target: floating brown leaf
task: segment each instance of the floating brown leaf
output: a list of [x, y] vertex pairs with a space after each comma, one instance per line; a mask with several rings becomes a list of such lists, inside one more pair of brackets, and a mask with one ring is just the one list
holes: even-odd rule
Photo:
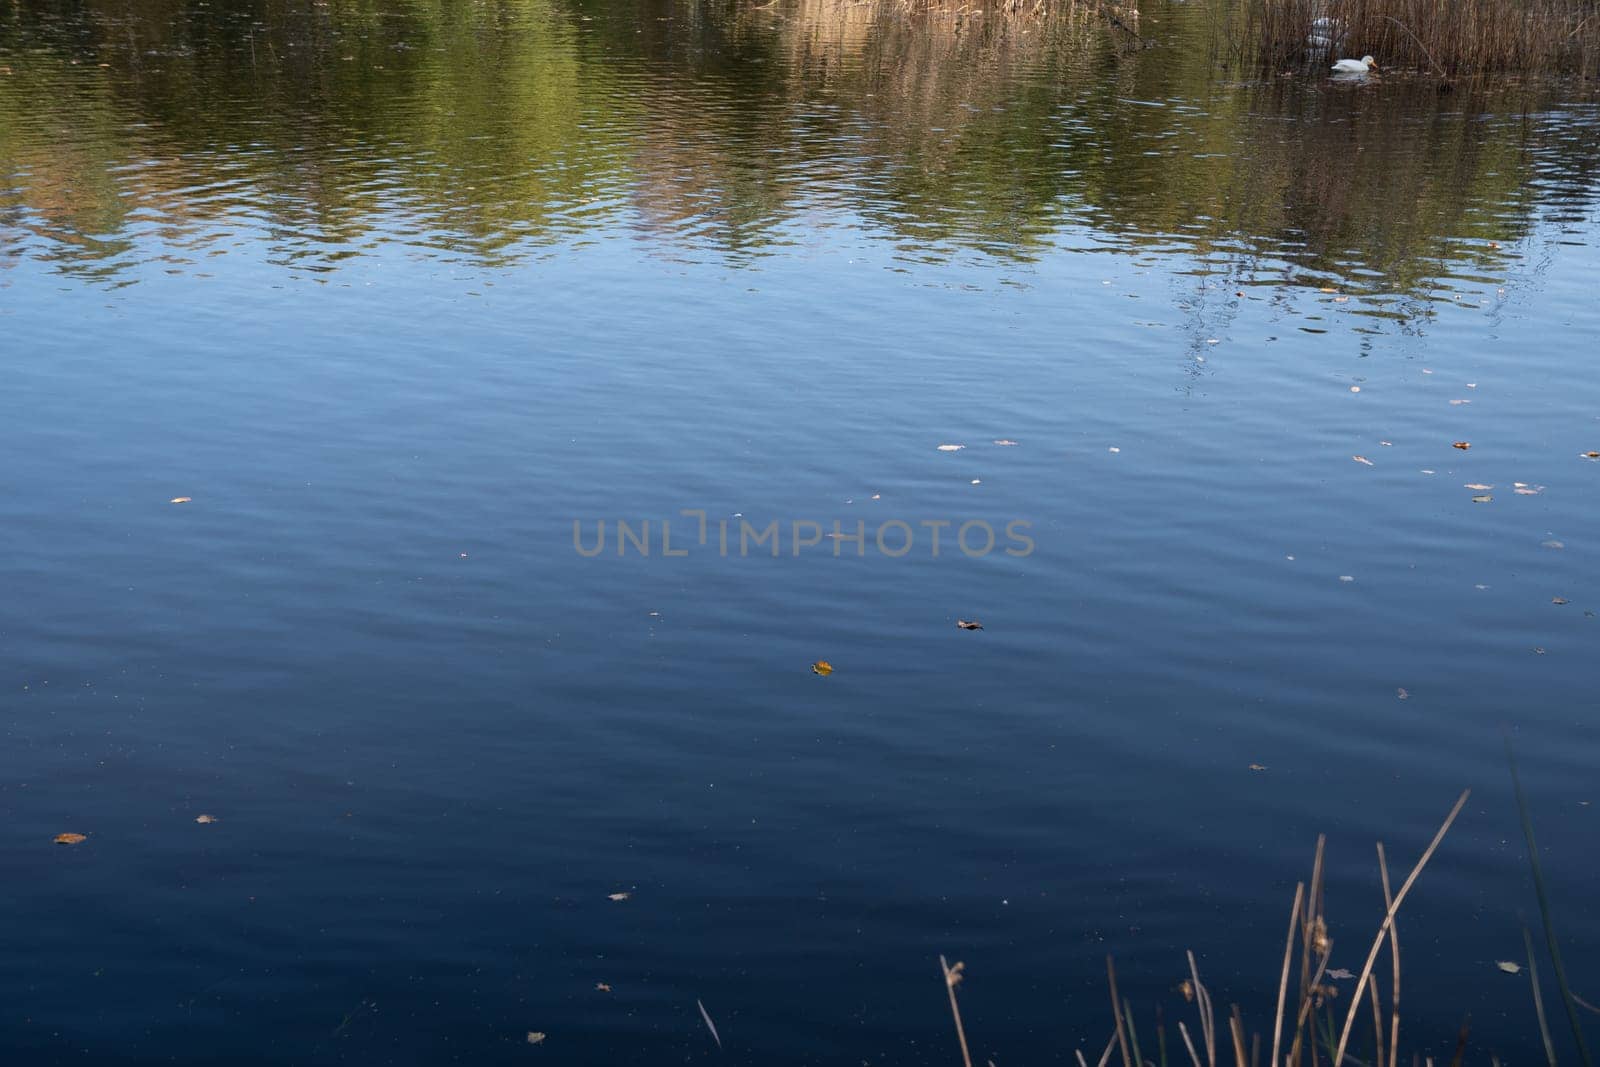
[[1585, 458], [1593, 460], [1600, 459], [1600, 451], [1587, 451], [1581, 454], [1583, 458]]
[[595, 988], [597, 991], [604, 992], [611, 992], [612, 988], [608, 983], [602, 982], [597, 982]]
[[625, 901], [631, 898], [631, 893], [626, 891], [621, 891], [608, 894], [608, 900], [615, 902]]
[[827, 660], [819, 660], [812, 664], [811, 668], [814, 673], [818, 675], [825, 676], [830, 675], [834, 670], [833, 666]]
[[956, 625], [963, 630], [983, 630], [981, 622], [974, 620], [964, 620], [958, 619]]
[[61, 845], [75, 845], [83, 842], [87, 840], [86, 835], [69, 832], [67, 833], [60, 833], [53, 838], [54, 843]]
[[1471, 448], [1471, 443], [1466, 441], [1457, 441], [1453, 443], [1452, 447], [1462, 450], [1467, 450]]
[[207, 824], [212, 824], [218, 822], [217, 818], [209, 814], [200, 814], [195, 820], [196, 823], [204, 825]]
[[1248, 764], [1248, 769], [1252, 771], [1259, 772], [1266, 771], [1268, 768], [1264, 765], [1254, 763]]
[[1552, 603], [1556, 605], [1564, 605], [1569, 602], [1567, 598], [1559, 596], [1552, 597]]

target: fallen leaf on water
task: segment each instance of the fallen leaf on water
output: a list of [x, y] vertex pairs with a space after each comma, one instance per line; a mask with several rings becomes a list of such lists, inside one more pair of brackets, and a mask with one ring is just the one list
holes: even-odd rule
[[1376, 466], [1372, 461], [1365, 457], [1360, 455], [1355, 455], [1351, 458], [1356, 462], [1369, 466]]
[[1392, 447], [1392, 442], [1385, 440], [1380, 440], [1379, 445], [1386, 447]]
[[1471, 448], [1470, 442], [1464, 441], [1457, 441], [1453, 443], [1452, 447], [1462, 450], [1467, 450]]
[[1018, 442], [1008, 439], [996, 439], [993, 443], [999, 446], [1017, 446]]
[[1483, 491], [1493, 489], [1492, 485], [1480, 483], [1466, 483], [1463, 487], [1473, 490]]
[[215, 817], [209, 814], [201, 814], [194, 820], [198, 824], [212, 824], [218, 821]]
[[1552, 603], [1556, 605], [1564, 605], [1570, 602], [1567, 598], [1559, 596], [1552, 597]]
[[1121, 450], [1120, 447], [1112, 446], [1107, 449], [1111, 453], [1120, 453]]
[[595, 988], [597, 991], [606, 992], [611, 992], [612, 988], [608, 983], [602, 982], [597, 982]]
[[974, 620], [964, 620], [958, 619], [956, 625], [963, 630], [983, 630], [981, 622]]
[[631, 892], [622, 891], [609, 894], [607, 899], [614, 902], [619, 902], [628, 900], [631, 896]]
[[1582, 457], [1593, 460], [1600, 459], [1600, 452], [1594, 451], [1587, 451], [1581, 454]]
[[1349, 391], [1353, 393], [1361, 393], [1361, 387], [1357, 385], [1353, 385], [1349, 387]]
[[1514, 488], [1514, 493], [1518, 495], [1537, 495], [1543, 492], [1544, 486], [1537, 486], [1519, 485]]
[[1325, 293], [1333, 293], [1337, 292], [1337, 289], [1333, 287], [1320, 287], [1318, 291]]
[[171, 499], [169, 503], [176, 504], [191, 502], [192, 498], [188, 496], [180, 496]]
[[88, 839], [83, 834], [70, 832], [56, 835], [53, 839], [54, 843], [64, 845], [73, 845], [81, 843]]
[[1541, 546], [1549, 549], [1562, 549], [1565, 547], [1563, 542], [1556, 540], [1549, 540], [1541, 543]]
[[1522, 971], [1522, 967], [1517, 963], [1509, 961], [1496, 961], [1496, 967], [1503, 972], [1509, 974], [1518, 974]]
[[1409, 691], [1403, 687], [1397, 688], [1397, 697], [1401, 700], [1407, 700], [1410, 696]]
[[1249, 770], [1257, 772], [1266, 771], [1268, 768], [1264, 765], [1252, 763], [1247, 766]]
[[537, 1045], [542, 1044], [545, 1040], [547, 1035], [542, 1032], [529, 1031], [526, 1036], [526, 1042], [531, 1045]]
[[1492, 495], [1478, 495], [1473, 497], [1472, 500], [1475, 503], [1487, 503], [1492, 502], [1493, 498]]
[[1354, 582], [1354, 577], [1349, 575], [1339, 575], [1339, 581], [1346, 583]]
[[1346, 296], [1336, 296], [1334, 300], [1335, 303], [1343, 303], [1347, 302], [1349, 298]]
[[1453, 406], [1457, 406], [1471, 403], [1471, 401], [1466, 399], [1453, 399], [1448, 402]]
[[966, 446], [962, 444], [940, 444], [937, 450], [944, 452], [955, 452], [964, 449]]
[[1325, 973], [1330, 978], [1342, 980], [1347, 980], [1356, 977], [1351, 971], [1341, 968], [1327, 970]]
[[828, 661], [820, 660], [814, 663], [811, 668], [814, 673], [823, 676], [831, 675], [834, 669], [832, 665]]

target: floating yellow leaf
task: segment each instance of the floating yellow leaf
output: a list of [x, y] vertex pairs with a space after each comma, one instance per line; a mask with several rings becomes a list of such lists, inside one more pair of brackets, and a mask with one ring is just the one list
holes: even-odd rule
[[832, 665], [828, 661], [820, 660], [812, 664], [811, 668], [814, 673], [823, 676], [831, 675], [834, 669]]
[[956, 625], [963, 630], [983, 630], [981, 622], [974, 620], [962, 620], [958, 619]]
[[56, 835], [53, 839], [54, 843], [62, 845], [73, 845], [81, 843], [87, 840], [86, 836], [82, 834], [69, 832]]
[[543, 1043], [546, 1038], [546, 1034], [542, 1032], [529, 1031], [526, 1036], [526, 1042], [531, 1045], [538, 1045]]
[[631, 892], [620, 891], [608, 894], [608, 900], [615, 902], [627, 901], [631, 896]]
[[1517, 963], [1509, 961], [1497, 961], [1496, 965], [1498, 969], [1507, 974], [1518, 974], [1522, 971], [1522, 967]]
[[175, 504], [179, 504], [191, 502], [192, 498], [188, 496], [180, 496], [171, 499], [170, 503]]

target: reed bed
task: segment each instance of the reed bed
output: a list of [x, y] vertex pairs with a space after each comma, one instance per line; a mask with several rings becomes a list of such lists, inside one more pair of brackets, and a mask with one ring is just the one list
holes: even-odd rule
[[[1334, 1000], [1343, 998], [1327, 978], [1333, 944], [1323, 912], [1325, 837], [1317, 840], [1310, 881], [1297, 884], [1289, 913], [1274, 1013], [1269, 1031], [1248, 1028], [1239, 1005], [1232, 1005], [1223, 1021], [1220, 1051], [1217, 1010], [1191, 950], [1187, 955], [1188, 977], [1179, 987], [1186, 1001], [1194, 1006], [1193, 1032], [1187, 1019], [1176, 1023], [1187, 1067], [1260, 1067], [1263, 1048], [1269, 1048], [1267, 1067], [1401, 1067], [1401, 950], [1397, 914], [1468, 800], [1471, 791], [1463, 791], [1398, 889], [1391, 884], [1388, 856], [1381, 841], [1376, 849], [1385, 910], [1346, 1006], [1336, 1013]], [[1154, 1045], [1141, 1038], [1132, 1008], [1119, 992], [1114, 959], [1107, 957], [1107, 984], [1112, 1017], [1109, 1039], [1094, 1059], [1077, 1049], [1077, 1067], [1168, 1067], [1167, 1032], [1158, 1007]], [[1591, 1067], [1576, 1011], [1589, 1006], [1568, 988], [1548, 910], [1527, 801], [1515, 782], [1549, 946], [1556, 965], [1563, 1005], [1567, 1009], [1580, 1062]], [[965, 966], [939, 957], [963, 1065], [972, 1067], [973, 1062], [957, 994]], [[1557, 1067], [1555, 1044], [1548, 1027], [1531, 937], [1524, 929], [1530, 986], [1549, 1066]], [[1451, 1067], [1461, 1067], [1469, 1035], [1465, 1022], [1457, 1036]], [[1157, 1049], [1157, 1059], [1146, 1058], [1142, 1049]], [[1378, 967], [1387, 954], [1388, 968]]]
[[1250, 56], [1273, 68], [1372, 55], [1383, 68], [1410, 68], [1444, 78], [1483, 73], [1568, 73], [1591, 76], [1600, 70], [1600, 4], [1593, 0], [1239, 0], [1213, 0], [1218, 6], [1216, 24], [1221, 27], [1224, 47], [1241, 59]]

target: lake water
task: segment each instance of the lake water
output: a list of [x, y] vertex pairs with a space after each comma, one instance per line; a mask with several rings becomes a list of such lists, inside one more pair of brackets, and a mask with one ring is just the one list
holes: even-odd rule
[[1417, 76], [1338, 84], [1313, 71], [1266, 77], [1213, 59], [1202, 9], [1159, 3], [1142, 11], [1148, 50], [1095, 21], [904, 16], [798, 0], [754, 8], [615, 0], [257, 4], [90, 0], [0, 7], [0, 945], [0, 1042], [6, 1063], [960, 1063], [936, 958], [966, 961], [963, 1008], [975, 1058], [1004, 1064], [1094, 1061], [1110, 1028], [1105, 955], [1139, 1016], [1193, 1017], [1174, 991], [1193, 948], [1218, 1004], [1269, 1030], [1288, 903], [1326, 832], [1332, 965], [1358, 971], [1383, 911], [1373, 842], [1407, 871], [1462, 788], [1473, 797], [1404, 907], [1404, 1048], [1447, 1058], [1469, 1012], [1472, 1062], [1541, 1060], [1528, 983], [1499, 972], [1539, 920], [1506, 764], [1508, 738], [1522, 763], [1574, 991], [1600, 1001], [1599, 619], [1600, 443], [1600, 107], [1592, 88], [1523, 80], [1444, 93]]

